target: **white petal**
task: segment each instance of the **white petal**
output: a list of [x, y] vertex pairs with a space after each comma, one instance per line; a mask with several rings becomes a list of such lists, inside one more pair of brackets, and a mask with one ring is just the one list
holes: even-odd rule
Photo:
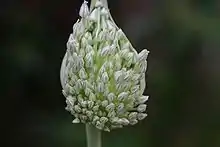
[[143, 104], [144, 103], [148, 100], [149, 96], [142, 96], [140, 97], [139, 97], [137, 101], [138, 101], [139, 104]]
[[94, 102], [92, 101], [88, 101], [88, 108], [90, 109], [94, 106]]
[[145, 49], [141, 51], [138, 55], [138, 60], [141, 61], [146, 60], [148, 56], [149, 53], [150, 52]]
[[80, 120], [77, 118], [76, 118], [71, 122], [74, 123], [80, 123]]
[[145, 113], [138, 113], [137, 118], [139, 119], [137, 120], [142, 120], [147, 117], [147, 114]]
[[86, 79], [87, 78], [87, 74], [84, 68], [81, 68], [79, 72], [79, 77], [82, 79]]
[[105, 72], [103, 73], [101, 78], [104, 83], [107, 83], [109, 80], [108, 74], [109, 73]]
[[112, 102], [116, 96], [115, 97], [114, 93], [109, 93], [107, 97], [110, 103], [111, 102]]
[[107, 116], [110, 118], [112, 118], [116, 116], [116, 112], [114, 111], [110, 111]]
[[126, 125], [130, 124], [129, 123], [129, 122], [126, 118], [123, 118], [119, 119], [119, 124]]
[[100, 122], [104, 123], [108, 122], [108, 118], [106, 117], [101, 117], [100, 120]]
[[128, 117], [130, 121], [131, 120], [136, 119], [137, 118], [137, 114], [139, 113], [136, 112], [131, 112]]
[[130, 120], [130, 124], [133, 125], [137, 124], [138, 122], [138, 120], [134, 119], [132, 120]]
[[88, 16], [89, 12], [89, 9], [87, 3], [89, 2], [85, 1], [84, 2], [81, 7], [79, 13], [79, 15], [83, 18], [87, 16]]
[[105, 101], [102, 101], [102, 106], [105, 107], [108, 105], [108, 101], [107, 100], [103, 100]]
[[110, 104], [107, 106], [106, 105], [106, 109], [109, 113], [109, 111], [113, 111], [115, 107], [116, 106], [112, 103]]
[[145, 104], [140, 104], [137, 108], [138, 113], [139, 112], [143, 112], [147, 110], [146, 109], [147, 105]]
[[123, 101], [124, 99], [128, 98], [128, 92], [123, 92], [118, 95], [118, 99], [119, 101]]

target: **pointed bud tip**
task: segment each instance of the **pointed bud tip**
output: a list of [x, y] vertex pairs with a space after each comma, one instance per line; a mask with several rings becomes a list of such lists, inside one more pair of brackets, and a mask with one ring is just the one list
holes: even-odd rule
[[81, 6], [79, 13], [79, 15], [83, 18], [84, 18], [89, 15], [89, 9], [87, 3], [89, 2], [86, 1], [85, 0]]
[[80, 123], [80, 122], [79, 118], [75, 118], [72, 122], [73, 123]]

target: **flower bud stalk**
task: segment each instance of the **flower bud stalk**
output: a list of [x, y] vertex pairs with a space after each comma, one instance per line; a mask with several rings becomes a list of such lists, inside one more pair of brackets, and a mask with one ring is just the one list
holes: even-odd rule
[[93, 126], [88, 124], [86, 124], [86, 128], [87, 142], [87, 147], [101, 147], [101, 130], [100, 130]]

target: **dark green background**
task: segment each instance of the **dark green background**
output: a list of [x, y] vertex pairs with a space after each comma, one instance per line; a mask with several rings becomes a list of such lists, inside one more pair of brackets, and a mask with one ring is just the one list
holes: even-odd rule
[[[118, 26], [122, 28], [134, 46], [139, 51], [144, 48], [149, 49], [148, 70], [146, 76], [147, 87], [145, 93], [151, 96], [148, 102], [148, 118], [134, 126], [128, 127], [103, 134], [103, 147], [220, 147], [220, 30], [220, 0], [109, 0], [110, 10]], [[83, 124], [75, 125], [71, 124], [72, 116], [65, 109], [65, 99], [62, 95], [59, 77], [60, 64], [65, 53], [67, 40], [72, 30], [72, 26], [78, 18], [78, 13], [82, 0], [2, 0], [0, 6], [0, 30], [1, 38], [0, 45], [1, 74], [0, 78], [1, 86], [1, 133], [2, 147], [12, 146], [47, 147], [86, 147], [86, 138]]]

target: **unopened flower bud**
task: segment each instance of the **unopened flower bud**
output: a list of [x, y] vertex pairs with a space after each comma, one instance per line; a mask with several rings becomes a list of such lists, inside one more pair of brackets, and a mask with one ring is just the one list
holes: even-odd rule
[[89, 15], [89, 9], [87, 3], [89, 2], [85, 1], [84, 2], [81, 7], [79, 13], [79, 15], [83, 18], [84, 18]]
[[66, 110], [70, 112], [74, 117], [73, 123], [87, 123], [94, 126], [100, 130], [109, 131], [115, 128], [121, 128], [124, 126], [137, 124], [139, 120], [143, 120], [147, 115], [145, 112], [147, 107], [145, 103], [148, 99], [148, 96], [144, 96], [143, 94], [145, 87], [145, 73], [147, 69], [147, 57], [149, 52], [145, 49], [138, 54], [136, 50], [134, 49], [124, 33], [114, 22], [108, 9], [106, 4], [104, 4], [99, 0], [95, 3], [90, 11], [85, 0], [80, 9], [79, 14], [81, 17], [73, 26], [73, 31], [70, 35], [66, 45], [67, 49], [61, 66], [60, 76], [63, 94], [66, 98]]

